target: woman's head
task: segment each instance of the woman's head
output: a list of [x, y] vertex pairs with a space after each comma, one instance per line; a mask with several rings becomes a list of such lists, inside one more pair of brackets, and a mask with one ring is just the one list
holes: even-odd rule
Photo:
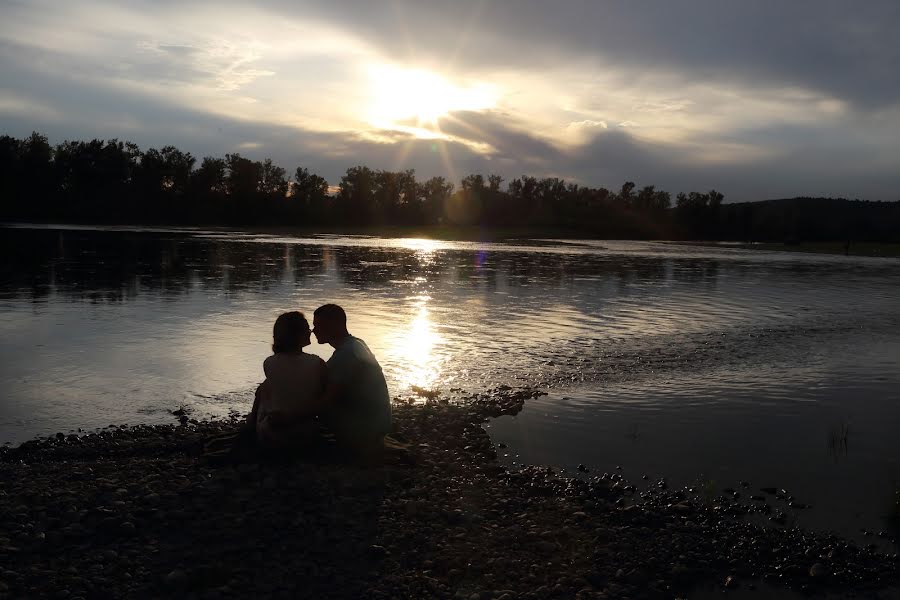
[[272, 349], [274, 353], [295, 352], [310, 344], [310, 327], [303, 313], [296, 311], [282, 313], [276, 320], [273, 329], [273, 342]]

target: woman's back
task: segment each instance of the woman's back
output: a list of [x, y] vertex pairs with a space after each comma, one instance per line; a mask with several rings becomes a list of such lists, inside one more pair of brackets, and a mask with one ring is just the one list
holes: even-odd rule
[[322, 394], [325, 382], [325, 362], [317, 356], [300, 352], [281, 352], [268, 357], [264, 362], [264, 369], [268, 390], [260, 402], [257, 420], [257, 432], [264, 437], [281, 437], [280, 431], [287, 435], [297, 421], [311, 416], [318, 398]]

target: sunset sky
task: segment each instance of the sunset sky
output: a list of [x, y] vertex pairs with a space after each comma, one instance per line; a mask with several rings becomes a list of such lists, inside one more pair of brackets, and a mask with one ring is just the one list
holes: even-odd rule
[[719, 0], [616, 2], [586, 1], [333, 1], [245, 3], [31, 1], [0, 0], [0, 132], [21, 137], [37, 129], [56, 143], [65, 139], [116, 138], [132, 140], [144, 148], [173, 144], [199, 157], [237, 152], [253, 158], [270, 157], [289, 171], [302, 164], [336, 184], [347, 167], [360, 164], [387, 169], [415, 168], [420, 178], [443, 174], [455, 180], [471, 172], [562, 177], [588, 185], [618, 188], [626, 179], [675, 191], [718, 189], [731, 201], [806, 195], [844, 196], [880, 200], [900, 200], [900, 4], [897, 0], [753, 2]]

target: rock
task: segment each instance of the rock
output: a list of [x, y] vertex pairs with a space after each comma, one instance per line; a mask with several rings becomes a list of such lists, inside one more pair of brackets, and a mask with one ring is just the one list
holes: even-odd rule
[[133, 523], [129, 521], [125, 521], [120, 524], [119, 529], [120, 533], [128, 536], [136, 534], [136, 527]]
[[809, 570], [809, 576], [816, 578], [823, 577], [827, 575], [828, 571], [824, 564], [816, 562], [812, 565]]
[[187, 573], [180, 569], [175, 569], [167, 574], [164, 579], [164, 582], [167, 588], [171, 590], [178, 590], [183, 589], [187, 586], [189, 579]]

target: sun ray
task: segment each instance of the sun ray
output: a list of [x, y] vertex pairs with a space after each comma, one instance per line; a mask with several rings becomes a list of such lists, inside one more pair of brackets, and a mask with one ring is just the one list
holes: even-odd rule
[[469, 133], [469, 138], [474, 139], [481, 140], [490, 145], [490, 136], [485, 132], [479, 128], [451, 114], [447, 114], [442, 117], [443, 120], [450, 121], [456, 124]]

